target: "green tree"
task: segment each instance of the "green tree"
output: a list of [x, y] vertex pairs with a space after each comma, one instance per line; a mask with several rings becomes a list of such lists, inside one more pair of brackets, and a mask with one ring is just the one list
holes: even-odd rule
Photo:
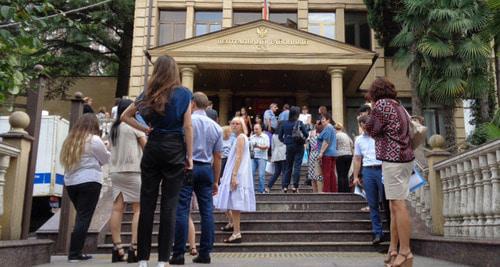
[[490, 24], [489, 30], [492, 35], [494, 39], [494, 49], [495, 53], [494, 60], [495, 58], [496, 79], [497, 99], [500, 99], [500, 58], [499, 60], [500, 54], [500, 0], [488, 0], [488, 5], [492, 13], [493, 18]]
[[[122, 96], [128, 94], [133, 34], [134, 12], [134, 0], [114, 0], [104, 5], [80, 12], [73, 13], [57, 17], [47, 23], [43, 31], [48, 33], [44, 37], [45, 48], [39, 53], [46, 53], [52, 55], [45, 63], [48, 67], [53, 69], [57, 76], [82, 76], [92, 74], [117, 76], [116, 96]], [[71, 10], [92, 4], [102, 2], [102, 0], [52, 0], [51, 2], [57, 10]]]
[[33, 55], [42, 49], [43, 45], [39, 37], [40, 33], [39, 29], [44, 26], [43, 21], [34, 20], [34, 16], [43, 15], [53, 10], [53, 8], [48, 2], [30, 3], [27, 1], [4, 2], [3, 0], [0, 4], [0, 33], [0, 103], [4, 102], [7, 96], [19, 94], [28, 84], [33, 75], [33, 66], [41, 59]]
[[456, 139], [454, 113], [457, 102], [463, 99], [477, 98], [487, 93], [490, 49], [489, 45], [490, 37], [485, 30], [490, 20], [489, 11], [483, 1], [467, 0], [403, 0], [404, 8], [396, 20], [402, 24], [402, 31], [394, 38], [393, 44], [400, 49], [395, 56], [395, 62], [397, 66], [404, 68], [409, 72], [412, 85], [416, 86], [416, 92], [426, 105], [432, 103], [442, 105], [445, 125], [445, 137], [448, 147], [455, 148]]
[[368, 22], [371, 28], [374, 30], [376, 38], [382, 47], [384, 47], [384, 55], [387, 57], [392, 57], [397, 50], [391, 44], [392, 40], [401, 30], [401, 25], [394, 20], [403, 7], [402, 0], [389, 0], [385, 1], [375, 0], [363, 0], [368, 10]]

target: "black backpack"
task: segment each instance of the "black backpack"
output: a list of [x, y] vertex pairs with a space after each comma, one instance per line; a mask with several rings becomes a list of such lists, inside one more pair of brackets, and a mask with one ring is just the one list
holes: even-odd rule
[[294, 125], [292, 131], [292, 138], [296, 144], [300, 144], [301, 145], [305, 144], [306, 140], [306, 138], [300, 128], [301, 128], [301, 121], [297, 120]]

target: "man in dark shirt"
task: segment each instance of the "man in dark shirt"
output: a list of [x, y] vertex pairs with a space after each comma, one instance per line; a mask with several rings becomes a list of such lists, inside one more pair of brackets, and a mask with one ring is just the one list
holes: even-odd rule
[[214, 108], [213, 110], [213, 102], [211, 101], [207, 102], [209, 103], [207, 108], [206, 111], [207, 116], [219, 124], [218, 113]]

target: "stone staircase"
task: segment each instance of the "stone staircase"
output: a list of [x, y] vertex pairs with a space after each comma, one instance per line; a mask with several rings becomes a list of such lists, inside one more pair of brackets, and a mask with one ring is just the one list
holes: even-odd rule
[[[301, 169], [301, 178], [300, 193], [292, 194], [289, 190], [287, 194], [281, 193], [281, 177], [276, 183], [270, 194], [257, 194], [257, 211], [250, 213], [242, 213], [241, 224], [243, 243], [239, 244], [225, 244], [221, 241], [231, 234], [218, 230], [228, 222], [222, 212], [216, 211], [215, 216], [216, 232], [215, 237], [214, 252], [265, 252], [308, 251], [312, 252], [325, 251], [381, 251], [387, 249], [387, 243], [376, 246], [372, 245], [371, 224], [368, 212], [364, 212], [359, 209], [367, 205], [365, 200], [361, 197], [350, 193], [322, 194], [312, 193], [312, 188], [304, 184], [306, 173], [306, 168]], [[124, 215], [122, 227], [122, 242], [126, 244], [130, 242], [132, 213], [129, 206]], [[109, 253], [112, 246], [111, 233], [107, 231], [101, 239], [97, 249], [97, 253]], [[159, 224], [159, 202], [154, 222], [153, 237], [154, 243], [157, 239]], [[197, 231], [197, 242], [199, 239], [200, 222], [198, 210], [192, 213]], [[157, 249], [157, 244], [153, 243], [153, 250]], [[382, 218], [386, 217], [381, 213]], [[384, 224], [385, 229], [389, 228]]]

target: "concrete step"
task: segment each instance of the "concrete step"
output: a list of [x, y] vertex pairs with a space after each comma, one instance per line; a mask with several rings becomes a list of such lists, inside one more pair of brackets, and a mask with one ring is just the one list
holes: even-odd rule
[[[284, 243], [280, 242], [245, 242], [240, 244], [236, 244], [214, 243], [214, 252], [238, 252], [242, 253], [247, 252], [302, 252], [306, 251], [323, 252], [327, 251], [330, 252], [376, 252], [387, 251], [389, 243], [385, 242], [379, 245], [374, 245], [370, 242], [288, 242]], [[98, 246], [98, 253], [110, 253], [113, 244], [102, 244]], [[152, 250], [155, 254], [157, 251], [157, 243], [152, 243]]]
[[[305, 210], [295, 211], [260, 211], [244, 213], [241, 214], [241, 219], [244, 220], [301, 220], [306, 218], [313, 221], [318, 220], [365, 220], [369, 218], [369, 212], [366, 212], [358, 210]], [[214, 212], [215, 221], [220, 221], [225, 220], [225, 216], [223, 212], [218, 211]], [[123, 216], [123, 220], [130, 221], [133, 215], [131, 211], [126, 211]], [[194, 220], [199, 220], [199, 212], [195, 211], [192, 214]], [[159, 220], [159, 210], [155, 210], [154, 220]], [[384, 218], [384, 214], [380, 215]]]
[[[302, 210], [359, 210], [367, 205], [367, 201], [311, 201], [304, 199], [300, 200], [278, 201], [267, 201], [257, 200], [257, 210], [262, 211], [270, 210], [277, 211]], [[159, 210], [160, 204], [158, 201], [156, 209]], [[131, 210], [131, 207], [128, 208]]]
[[[281, 242], [285, 243], [290, 242], [370, 242], [373, 238], [370, 230], [359, 230], [339, 231], [337, 230], [321, 231], [250, 231], [242, 230], [243, 242]], [[231, 233], [216, 231], [215, 234], [215, 242], [221, 243], [224, 239], [229, 237]], [[123, 243], [130, 243], [131, 237], [131, 232], [122, 232], [121, 238]], [[105, 236], [105, 243], [112, 243], [111, 235], [110, 233]], [[158, 232], [154, 231], [153, 234], [153, 240], [157, 240], [158, 236]], [[198, 243], [201, 232], [196, 232], [196, 239]]]
[[[247, 220], [241, 221], [241, 228], [247, 231], [267, 231], [276, 230], [291, 231], [299, 229], [306, 231], [306, 230], [310, 231], [317, 230], [315, 231], [338, 230], [371, 230], [371, 221], [367, 219], [368, 220], [319, 220], [315, 221], [307, 220], [297, 220], [293, 221], [287, 220]], [[124, 221], [122, 224], [122, 231], [127, 232], [131, 231], [131, 221]], [[226, 224], [227, 220], [215, 221], [215, 229], [218, 230]], [[154, 221], [153, 231], [159, 231], [159, 221]], [[200, 220], [194, 221], [196, 230], [200, 230]], [[388, 229], [388, 227], [384, 221], [384, 227]]]
[[366, 201], [360, 196], [355, 194], [349, 193], [337, 193], [333, 194], [329, 193], [302, 193], [303, 189], [299, 188], [301, 193], [292, 194], [294, 193], [282, 193], [260, 194], [256, 194], [257, 201], [284, 201], [282, 202], [291, 201], [303, 200], [306, 201]]

